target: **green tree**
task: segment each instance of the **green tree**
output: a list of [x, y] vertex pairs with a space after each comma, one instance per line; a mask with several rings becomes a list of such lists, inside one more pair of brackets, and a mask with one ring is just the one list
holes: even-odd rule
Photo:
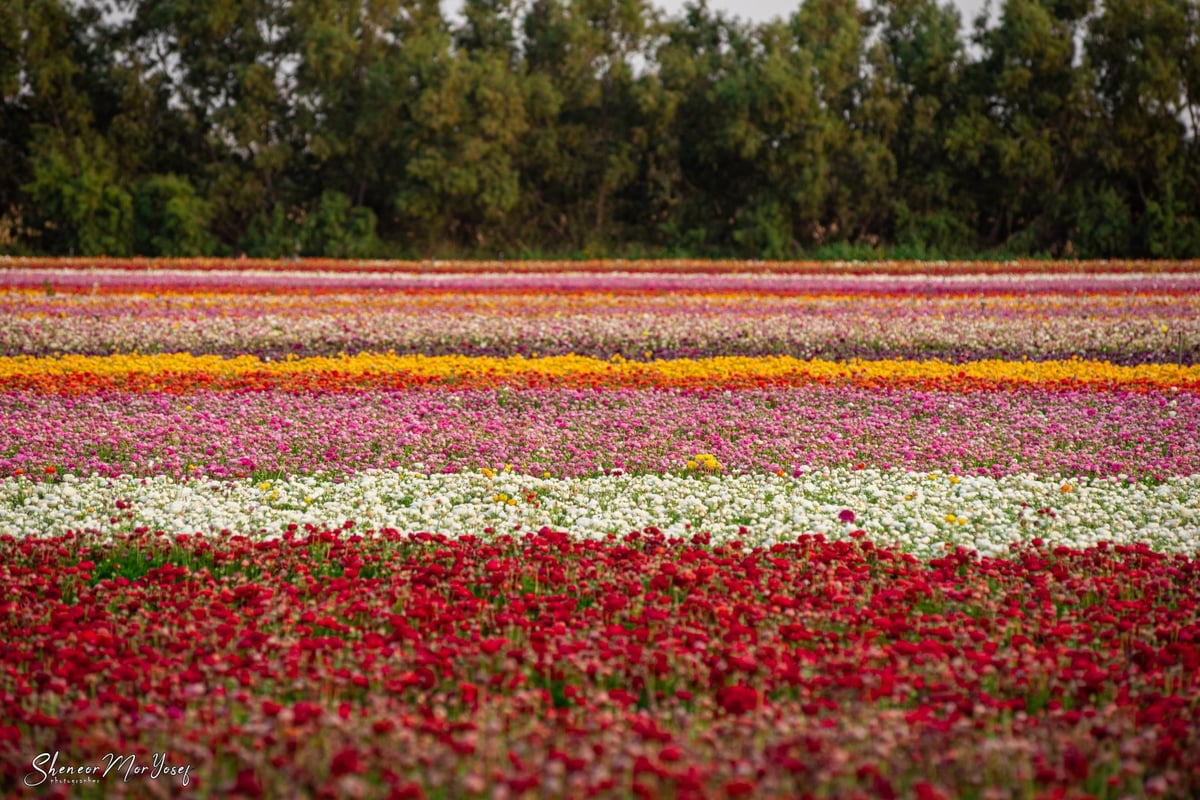
[[519, 29], [524, 3], [519, 0], [466, 0], [462, 5], [463, 24], [455, 31], [455, 46], [472, 54], [489, 53], [503, 56], [508, 70], [515, 71], [520, 67]]
[[[1200, 12], [1194, 0], [1108, 0], [1089, 24], [1085, 46], [1089, 65], [1096, 75], [1103, 130], [1097, 141], [1095, 186], [1075, 205], [1074, 233], [1088, 255], [1118, 255], [1132, 252], [1163, 257], [1200, 253], [1200, 190], [1196, 136], [1200, 131], [1200, 57], [1196, 54], [1200, 23]], [[1106, 235], [1107, 219], [1114, 215], [1141, 221], [1116, 239]]]
[[983, 247], [1022, 253], [1181, 256], [1200, 253], [1200, 3], [1190, 0], [1003, 0], [996, 20], [977, 19], [969, 49], [956, 10], [943, 0], [803, 0], [786, 20], [754, 25], [714, 12], [701, 0], [664, 19], [644, 0], [465, 0], [461, 23], [448, 24], [435, 0], [0, 0], [0, 249], [56, 252], [185, 254], [245, 252], [261, 255], [648, 253], [790, 257], [819, 248], [852, 254], [890, 243], [912, 256], [964, 253]]
[[976, 27], [976, 41], [983, 51], [982, 59], [971, 66], [967, 75], [971, 97], [969, 110], [958, 118], [949, 138], [950, 154], [976, 172], [973, 184], [974, 207], [980, 209], [985, 241], [1026, 250], [1045, 250], [1064, 240], [1062, 209], [1067, 190], [1086, 169], [1086, 154], [1095, 141], [1094, 121], [1096, 117], [1089, 69], [1076, 65], [1076, 46], [1091, 0], [1005, 0], [998, 24], [992, 28]]
[[390, 220], [396, 185], [404, 179], [408, 148], [413, 133], [412, 108], [429, 77], [427, 68], [445, 56], [448, 42], [441, 29], [445, 26], [436, 3], [383, 0], [349, 4], [327, 0], [296, 0], [289, 10], [297, 51], [295, 110], [298, 126], [307, 140], [306, 156], [313, 166], [304, 194], [312, 198], [329, 189], [347, 194], [355, 206], [366, 206]]
[[379, 244], [376, 234], [376, 217], [369, 208], [353, 206], [350, 198], [340, 192], [325, 190], [314, 210], [304, 217], [299, 236], [303, 255], [342, 258], [370, 258], [379, 255]]
[[296, 92], [296, 49], [287, 0], [127, 0], [122, 5], [129, 15], [128, 46], [160, 80], [186, 125], [180, 130], [194, 156], [195, 174], [188, 175], [212, 206], [212, 231], [227, 248], [235, 248], [245, 234], [247, 223], [280, 203], [289, 206], [303, 202], [301, 151], [304, 135], [298, 128], [293, 97]]
[[103, 255], [121, 256], [131, 254], [133, 213], [131, 196], [119, 183], [116, 161], [101, 137], [95, 135], [66, 137], [49, 130], [41, 130], [34, 140], [32, 158], [33, 180], [23, 188], [33, 204], [31, 211], [41, 234], [40, 248], [54, 254]]
[[733, 220], [754, 190], [757, 180], [745, 159], [740, 158], [735, 140], [717, 134], [724, 128], [742, 130], [750, 107], [740, 101], [736, 91], [718, 92], [717, 87], [754, 56], [751, 29], [720, 13], [711, 11], [703, 0], [686, 6], [682, 18], [668, 21], [656, 57], [661, 104], [670, 110], [669, 128], [656, 139], [663, 151], [658, 156], [659, 182], [652, 206], [664, 245], [673, 250], [697, 254], [714, 253], [731, 246]]
[[138, 183], [133, 190], [134, 227], [133, 238], [135, 251], [141, 255], [164, 256], [196, 256], [212, 254], [217, 243], [208, 230], [212, 211], [209, 203], [199, 196], [187, 178], [172, 174], [152, 176]]
[[[620, 204], [621, 194], [637, 179], [640, 161], [635, 145], [640, 109], [634, 86], [641, 80], [635, 73], [635, 60], [646, 56], [658, 20], [646, 0], [575, 0], [567, 5], [557, 0], [535, 0], [524, 20], [523, 48], [531, 98], [536, 108], [531, 118], [547, 124], [523, 152], [524, 186], [530, 194], [529, 216], [564, 244], [595, 249], [605, 241], [623, 236], [621, 221], [634, 216]], [[554, 119], [547, 119], [546, 109], [555, 108]]]
[[[55, 219], [52, 215], [65, 210], [69, 203], [57, 203], [47, 195], [46, 179], [57, 168], [78, 178], [87, 170], [85, 146], [78, 152], [72, 138], [83, 136], [94, 141], [92, 105], [88, 92], [90, 62], [85, 53], [89, 37], [89, 27], [82, 10], [59, 0], [5, 0], [0, 25], [0, 161], [0, 215], [10, 236], [13, 228], [29, 229], [37, 239], [32, 243], [40, 249], [70, 251], [78, 242], [41, 236], [46, 229], [64, 228], [69, 224], [66, 218]], [[42, 184], [36, 205], [28, 190], [33, 184]], [[55, 137], [53, 144], [46, 137]]]
[[502, 230], [508, 213], [519, 203], [520, 185], [516, 156], [519, 139], [526, 129], [523, 92], [517, 75], [508, 68], [506, 54], [500, 50], [450, 52], [447, 36], [436, 50], [436, 54], [419, 67], [421, 92], [412, 102], [405, 172], [395, 199], [395, 208], [414, 230], [428, 230], [427, 244], [440, 234], [459, 244], [484, 245], [495, 232]]
[[940, 5], [934, 0], [884, 0], [874, 8], [879, 42], [870, 52], [874, 88], [884, 96], [879, 105], [893, 124], [884, 126], [888, 148], [896, 162], [896, 181], [889, 203], [893, 216], [892, 228], [884, 234], [917, 255], [969, 252], [975, 248], [972, 229], [977, 211], [964, 201], [963, 184], [971, 178], [950, 155], [947, 138], [963, 109], [961, 80], [965, 62], [959, 13], [951, 3]]
[[877, 235], [885, 221], [896, 166], [887, 141], [894, 111], [867, 68], [868, 17], [853, 0], [805, 0], [789, 22], [800, 51], [810, 55], [820, 110], [813, 146], [827, 166], [824, 179], [807, 189], [799, 223], [817, 244], [827, 238], [856, 240]]

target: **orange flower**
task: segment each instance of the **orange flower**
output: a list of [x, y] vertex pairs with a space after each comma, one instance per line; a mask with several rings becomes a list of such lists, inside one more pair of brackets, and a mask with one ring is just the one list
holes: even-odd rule
[[956, 391], [994, 390], [1033, 384], [1048, 389], [1078, 390], [1119, 388], [1135, 391], [1161, 390], [1166, 385], [1188, 390], [1200, 389], [1200, 366], [1161, 364], [1130, 366], [1079, 360], [1038, 362], [989, 360], [957, 365], [939, 361], [846, 361], [803, 360], [785, 356], [721, 357], [646, 362], [605, 360], [573, 355], [546, 357], [540, 359], [362, 353], [352, 356], [303, 358], [272, 362], [245, 355], [230, 359], [182, 354], [0, 358], [0, 390], [28, 390], [72, 394], [109, 391], [185, 393], [201, 389], [224, 390], [284, 389], [289, 391], [374, 389], [540, 387], [599, 388], [712, 388], [733, 389], [811, 385], [884, 386]]

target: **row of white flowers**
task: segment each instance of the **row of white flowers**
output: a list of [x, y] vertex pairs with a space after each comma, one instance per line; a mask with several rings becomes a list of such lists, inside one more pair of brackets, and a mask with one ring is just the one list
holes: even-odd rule
[[821, 469], [797, 478], [763, 474], [700, 474], [703, 466], [682, 475], [612, 475], [580, 479], [537, 478], [508, 472], [425, 475], [397, 470], [368, 471], [339, 482], [320, 476], [293, 476], [271, 481], [177, 482], [167, 478], [112, 478], [64, 476], [61, 481], [39, 483], [23, 478], [0, 479], [0, 535], [45, 536], [72, 530], [102, 535], [143, 527], [175, 533], [229, 532], [278, 537], [290, 523], [338, 526], [352, 519], [359, 530], [390, 528], [460, 535], [535, 529], [544, 526], [592, 537], [655, 526], [670, 535], [685, 536], [708, 530], [716, 541], [739, 537], [756, 544], [791, 540], [803, 533], [822, 533], [838, 539], [861, 527], [869, 538], [925, 557], [943, 552], [947, 544], [964, 545], [986, 555], [1003, 554], [1011, 543], [1040, 537], [1049, 544], [1083, 548], [1102, 541], [1121, 543], [1144, 541], [1160, 551], [1200, 553], [1200, 475], [1171, 478], [1160, 484], [1109, 479], [1018, 477], [994, 478], [900, 471]]

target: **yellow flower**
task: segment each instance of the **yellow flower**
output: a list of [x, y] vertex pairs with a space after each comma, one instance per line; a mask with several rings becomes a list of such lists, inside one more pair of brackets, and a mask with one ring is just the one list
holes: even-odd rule
[[687, 461], [688, 469], [696, 469], [701, 468], [712, 471], [720, 471], [722, 467], [718, 460], [712, 454], [703, 453], [694, 455], [692, 459]]

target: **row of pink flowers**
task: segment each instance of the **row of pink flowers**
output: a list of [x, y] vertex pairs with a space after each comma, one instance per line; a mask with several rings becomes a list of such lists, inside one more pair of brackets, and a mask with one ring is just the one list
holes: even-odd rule
[[1200, 398], [1193, 393], [1051, 392], [1035, 388], [963, 394], [817, 387], [785, 390], [666, 392], [652, 391], [524, 390], [316, 393], [261, 392], [60, 396], [24, 392], [0, 393], [0, 475], [40, 474], [45, 466], [80, 474], [230, 477], [251, 471], [306, 473], [321, 469], [336, 473], [419, 464], [428, 472], [472, 470], [503, 463], [525, 472], [572, 476], [617, 469], [633, 472], [676, 471], [689, 453], [710, 452], [728, 471], [788, 471], [810, 466], [870, 466], [1002, 475], [1018, 473], [1159, 477], [1200, 473]]

